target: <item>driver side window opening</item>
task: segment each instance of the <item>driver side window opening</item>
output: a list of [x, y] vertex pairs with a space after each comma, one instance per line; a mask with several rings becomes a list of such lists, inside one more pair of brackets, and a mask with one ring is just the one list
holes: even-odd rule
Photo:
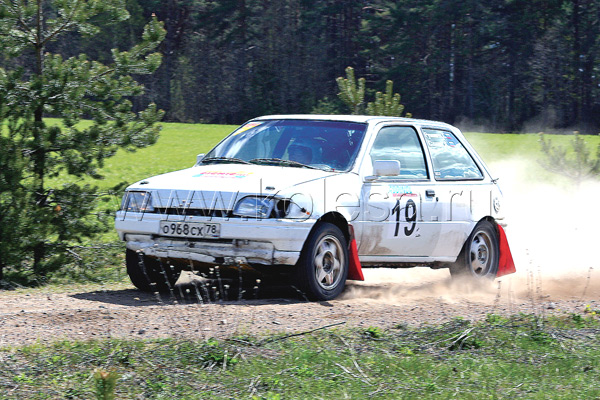
[[424, 153], [417, 132], [413, 127], [407, 126], [389, 126], [381, 129], [377, 135], [370, 152], [372, 162], [379, 160], [396, 160], [400, 162], [400, 175], [391, 178], [411, 180], [423, 180], [429, 178], [427, 171]]

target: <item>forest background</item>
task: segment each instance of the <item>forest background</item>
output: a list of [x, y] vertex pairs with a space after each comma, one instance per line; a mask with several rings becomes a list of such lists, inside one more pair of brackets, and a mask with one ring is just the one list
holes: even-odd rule
[[[111, 227], [115, 208], [98, 205], [120, 197], [127, 182], [114, 182], [115, 187], [97, 186], [105, 161], [122, 148], [129, 151], [155, 144], [158, 137], [157, 121], [234, 125], [263, 114], [314, 113], [332, 114], [369, 111], [362, 106], [351, 109], [339, 99], [336, 79], [352, 68], [356, 77], [366, 80], [366, 102], [392, 81], [408, 115], [456, 124], [467, 131], [580, 133], [597, 134], [600, 129], [600, 2], [589, 0], [414, 0], [410, 1], [364, 0], [280, 0], [269, 2], [253, 0], [54, 0], [26, 1], [0, 0], [0, 159], [0, 284], [7, 266], [17, 271], [33, 271], [34, 280], [63, 267], [72, 256], [83, 261], [80, 251]], [[574, 163], [578, 177], [583, 166], [596, 176], [600, 170], [600, 155], [588, 162], [590, 152], [581, 144]], [[565, 151], [551, 151], [550, 142], [544, 152], [550, 155], [550, 165], [563, 171]]]
[[[146, 93], [132, 101], [139, 111], [152, 101], [166, 112], [164, 121], [238, 124], [258, 115], [284, 113], [348, 113], [337, 97], [336, 77], [343, 76], [346, 66], [354, 67], [357, 77], [366, 77], [369, 99], [376, 90], [384, 90], [386, 80], [392, 80], [406, 108], [414, 117], [438, 120], [493, 132], [577, 131], [595, 134], [600, 128], [600, 2], [592, 0], [374, 0], [279, 0], [275, 1], [241, 0], [126, 0], [130, 17], [89, 38], [72, 32], [70, 39], [50, 43], [47, 51], [68, 57], [82, 53], [100, 61], [110, 60], [112, 48], [127, 49], [135, 43], [153, 13], [165, 24], [167, 35], [160, 48], [164, 62], [155, 74], [137, 78], [145, 85]], [[17, 63], [29, 60], [26, 54]]]

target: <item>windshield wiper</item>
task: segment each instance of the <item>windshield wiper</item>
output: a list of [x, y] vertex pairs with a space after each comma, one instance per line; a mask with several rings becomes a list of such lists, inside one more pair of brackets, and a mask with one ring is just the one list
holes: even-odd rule
[[278, 158], [257, 158], [249, 161], [251, 163], [267, 165], [279, 165], [286, 166], [303, 168], [320, 169], [309, 165], [308, 165], [295, 161], [289, 160], [285, 160]]
[[250, 164], [249, 162], [238, 158], [224, 157], [209, 157], [201, 160], [202, 163], [233, 163]]

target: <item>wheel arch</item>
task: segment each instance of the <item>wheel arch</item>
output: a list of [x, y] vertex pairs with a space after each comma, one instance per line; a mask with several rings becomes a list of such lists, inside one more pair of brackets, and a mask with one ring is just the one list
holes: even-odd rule
[[487, 221], [493, 224], [493, 226], [496, 228], [497, 234], [499, 230], [498, 227], [499, 225], [495, 218], [492, 218], [494, 217], [488, 215], [482, 218], [474, 225], [473, 229], [475, 229], [475, 225], [476, 227], [478, 223], [482, 221]]
[[474, 224], [472, 229], [471, 230], [468, 234], [466, 239], [465, 240], [465, 244], [469, 237], [473, 232], [477, 226], [477, 225], [483, 221], [487, 221], [491, 223], [495, 229], [497, 236], [497, 243], [495, 244], [499, 245], [500, 241], [500, 238], [499, 225], [495, 218], [489, 215], [488, 215], [481, 218]]
[[[344, 236], [346, 243], [350, 243], [350, 231], [348, 222], [344, 216], [338, 212], [332, 211], [328, 212], [319, 218], [315, 226], [320, 222], [327, 222], [332, 224], [336, 226], [340, 229]], [[313, 230], [315, 229], [313, 225]]]
[[[450, 272], [452, 276], [457, 276], [475, 278], [495, 278], [497, 274], [500, 263], [500, 236], [499, 226], [494, 218], [486, 216], [477, 221], [469, 234], [460, 251], [455, 261], [449, 264]], [[490, 260], [490, 247], [485, 243], [485, 239], [474, 242], [473, 240], [476, 236], [485, 235], [490, 241], [490, 245], [492, 246], [494, 258]], [[471, 246], [476, 243], [476, 253]], [[475, 254], [482, 254], [481, 258]], [[472, 264], [475, 260], [476, 264]], [[484, 265], [481, 266], [482, 261]]]

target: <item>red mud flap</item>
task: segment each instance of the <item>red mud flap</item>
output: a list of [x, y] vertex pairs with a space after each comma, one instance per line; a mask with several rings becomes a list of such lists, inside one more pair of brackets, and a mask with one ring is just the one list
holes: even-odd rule
[[349, 261], [348, 280], [355, 280], [364, 281], [362, 269], [358, 255], [356, 240], [355, 241], [353, 226], [349, 225], [350, 236], [349, 251]]
[[497, 273], [497, 277], [499, 277], [510, 274], [516, 272], [516, 268], [514, 262], [509, 246], [505, 232], [501, 225], [497, 225], [498, 229], [499, 237], [499, 253], [500, 253], [498, 269]]

